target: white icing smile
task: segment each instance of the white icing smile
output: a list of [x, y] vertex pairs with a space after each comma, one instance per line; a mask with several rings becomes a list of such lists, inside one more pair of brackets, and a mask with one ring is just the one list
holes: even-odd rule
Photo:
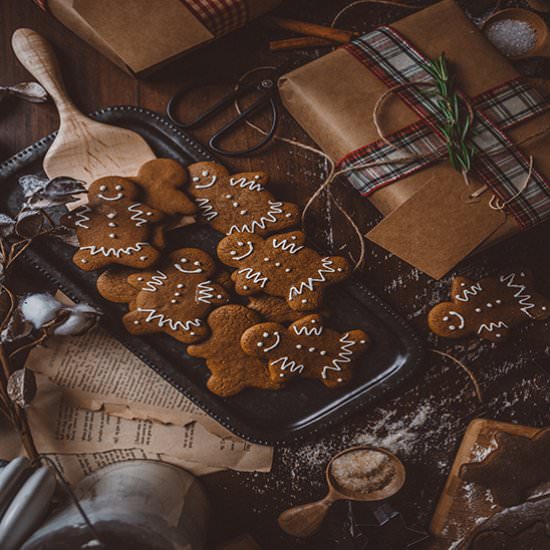
[[451, 320], [449, 316], [453, 316], [458, 322], [458, 324], [449, 324], [448, 328], [452, 331], [456, 330], [460, 330], [464, 328], [465, 324], [465, 320], [463, 316], [457, 312], [455, 311], [449, 311], [447, 315], [442, 320], [447, 322]]
[[185, 269], [179, 264], [174, 264], [174, 267], [183, 273], [190, 274], [202, 273], [202, 268], [198, 267], [195, 269], [188, 269], [190, 270]]
[[[193, 182], [195, 182], [195, 188], [198, 189], [204, 189], [212, 187], [216, 182], [217, 180], [217, 175], [213, 175], [208, 183], [197, 183], [201, 181], [200, 177], [196, 176], [193, 178]], [[201, 175], [203, 177], [207, 177], [209, 176], [209, 172], [207, 171], [203, 171]]]
[[[251, 241], [247, 241], [248, 250], [243, 254], [239, 256], [237, 256], [237, 251], [233, 250], [230, 253], [234, 260], [239, 261], [249, 256], [253, 253], [254, 249], [253, 243]], [[241, 246], [244, 246], [244, 243], [241, 243]]]
[[98, 197], [99, 198], [106, 201], [115, 201], [119, 200], [124, 197], [124, 194], [123, 193], [119, 193], [116, 195], [112, 197], [109, 197], [101, 193], [97, 195]]
[[280, 335], [278, 331], [275, 331], [273, 334], [275, 341], [272, 345], [264, 348], [263, 350], [264, 352], [268, 352], [276, 348], [280, 343], [281, 339]]

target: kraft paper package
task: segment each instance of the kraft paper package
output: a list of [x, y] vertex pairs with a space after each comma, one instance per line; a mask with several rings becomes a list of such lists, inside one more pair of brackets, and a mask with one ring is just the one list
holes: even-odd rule
[[[378, 189], [368, 197], [385, 218], [366, 235], [369, 239], [435, 278], [441, 278], [459, 262], [474, 251], [517, 233], [523, 229], [514, 216], [488, 207], [492, 192], [484, 192], [477, 202], [466, 200], [471, 190], [480, 188], [483, 184], [474, 171], [469, 173], [471, 188], [467, 187], [462, 174], [454, 169], [446, 157], [437, 162]], [[373, 121], [373, 110], [379, 98], [389, 87], [366, 66], [343, 47], [336, 50], [283, 76], [278, 83], [283, 103], [290, 113], [317, 144], [336, 162], [360, 148], [377, 141], [379, 136]], [[511, 64], [467, 18], [454, 0], [445, 0], [394, 23], [390, 26], [427, 57], [436, 58], [444, 52], [455, 72], [458, 86], [468, 97], [474, 97], [514, 80], [520, 76]], [[537, 172], [547, 181], [550, 172], [549, 137], [543, 134], [550, 124], [550, 113], [542, 107], [540, 113], [507, 129], [506, 134], [526, 157], [533, 156]], [[419, 121], [420, 117], [396, 94], [385, 100], [380, 120], [386, 137]]]
[[207, 11], [202, 0], [133, 0], [129, 2], [118, 0], [34, 0], [38, 4], [81, 38], [87, 42], [120, 67], [134, 76], [146, 75], [195, 48], [243, 26], [248, 22], [276, 7], [282, 0], [209, 0]]

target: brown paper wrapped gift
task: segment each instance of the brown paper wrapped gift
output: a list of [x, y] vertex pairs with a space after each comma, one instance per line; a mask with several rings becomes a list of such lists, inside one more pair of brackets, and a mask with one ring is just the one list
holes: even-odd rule
[[129, 2], [118, 0], [34, 0], [48, 10], [53, 16], [117, 65], [133, 75], [144, 75], [195, 48], [242, 26], [248, 21], [274, 8], [281, 0], [133, 0]]
[[[462, 175], [451, 167], [447, 158], [433, 164], [375, 191], [369, 198], [385, 217], [366, 237], [435, 278], [440, 278], [470, 253], [520, 231], [521, 227], [514, 217], [488, 207], [492, 192], [483, 193], [477, 202], [466, 201], [465, 197], [469, 192]], [[389, 88], [346, 49], [339, 49], [284, 76], [279, 83], [283, 103], [296, 120], [336, 163], [354, 151], [380, 139], [373, 121], [373, 110], [378, 99]], [[445, 0], [395, 23], [392, 27], [419, 50], [433, 59], [444, 53], [451, 62], [460, 88], [470, 98], [518, 78], [517, 71], [467, 18], [461, 9], [451, 0]], [[543, 135], [550, 123], [550, 113], [546, 111], [506, 130], [508, 137], [528, 157], [532, 154], [538, 174], [550, 176], [549, 138]], [[390, 135], [420, 120], [419, 116], [401, 100], [394, 96], [385, 101], [381, 120], [385, 136]], [[483, 186], [474, 174], [469, 176], [474, 190]]]

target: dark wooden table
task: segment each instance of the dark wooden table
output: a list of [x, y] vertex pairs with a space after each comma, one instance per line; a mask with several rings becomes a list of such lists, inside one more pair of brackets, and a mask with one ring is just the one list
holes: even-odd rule
[[[432, 353], [413, 379], [377, 405], [326, 433], [322, 437], [277, 450], [272, 473], [266, 475], [224, 472], [203, 478], [213, 505], [210, 539], [212, 545], [248, 531], [264, 549], [335, 548], [334, 538], [342, 531], [345, 503], [335, 507], [319, 536], [306, 542], [286, 537], [276, 526], [276, 517], [286, 507], [324, 495], [323, 467], [332, 453], [356, 442], [372, 442], [395, 448], [407, 467], [408, 480], [403, 490], [391, 501], [411, 527], [421, 531], [426, 529], [458, 444], [470, 419], [480, 416], [540, 426], [550, 424], [550, 345], [549, 324], [540, 323], [518, 329], [509, 340], [496, 346], [473, 338], [452, 344], [435, 339], [426, 329], [426, 313], [432, 305], [447, 297], [450, 277], [436, 282], [368, 242], [363, 281], [403, 315], [427, 341], [427, 346], [445, 350], [468, 365], [480, 383], [485, 397], [480, 405], [464, 372]], [[163, 113], [168, 98], [182, 86], [208, 81], [215, 84], [195, 95], [189, 105], [194, 114], [202, 110], [209, 101], [223, 93], [246, 71], [260, 65], [276, 65], [289, 60], [299, 65], [325, 52], [317, 51], [272, 54], [267, 51], [267, 40], [279, 35], [255, 24], [187, 57], [146, 80], [135, 80], [121, 71], [27, 0], [3, 0], [0, 7], [0, 84], [11, 84], [29, 77], [10, 51], [10, 36], [17, 27], [28, 26], [41, 33], [53, 43], [60, 59], [70, 94], [84, 112], [108, 105], [125, 104], [140, 105]], [[274, 142], [269, 148], [252, 158], [231, 162], [234, 169], [260, 168], [272, 173], [276, 195], [303, 204], [322, 180], [326, 167], [320, 156]], [[497, 246], [462, 263], [455, 271], [476, 278], [513, 263], [532, 267], [543, 291], [550, 295], [550, 263], [547, 258], [550, 242], [548, 226], [542, 226]], [[56, 128], [58, 118], [52, 104], [34, 106], [9, 99], [0, 104], [0, 161]], [[324, 199], [319, 201], [310, 231], [320, 240], [337, 248], [346, 242], [354, 252], [353, 233]], [[317, 1], [313, 0], [287, 1], [280, 13], [325, 23], [350, 0]], [[380, 216], [342, 180], [334, 184], [335, 195], [353, 215], [363, 230], [373, 226]], [[367, 30], [405, 15], [405, 10], [370, 5], [343, 19], [342, 26]], [[278, 133], [307, 141], [307, 137], [286, 114]], [[550, 75], [543, 62], [521, 64], [522, 71], [541, 77]], [[256, 136], [252, 130], [240, 139], [241, 143], [252, 143]], [[373, 542], [369, 548], [390, 548], [390, 544]], [[211, 128], [206, 128], [195, 136], [203, 139]], [[471, 0], [472, 10], [479, 3]]]

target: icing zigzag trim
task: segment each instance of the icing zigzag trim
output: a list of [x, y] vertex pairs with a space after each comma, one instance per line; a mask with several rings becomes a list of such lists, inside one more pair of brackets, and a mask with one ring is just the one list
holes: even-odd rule
[[148, 223], [147, 219], [143, 217], [139, 217], [145, 215], [145, 211], [141, 209], [142, 205], [141, 203], [136, 203], [128, 207], [128, 211], [132, 212], [131, 220], [135, 221], [137, 228], [141, 226]]
[[271, 362], [271, 365], [275, 365], [278, 363], [282, 363], [279, 370], [283, 371], [288, 369], [292, 373], [296, 372], [301, 373], [304, 369], [304, 365], [296, 363], [294, 360], [290, 360], [288, 356], [283, 356], [276, 360]]
[[243, 273], [246, 279], [252, 281], [257, 284], [259, 284], [262, 289], [268, 281], [268, 278], [258, 271], [254, 271], [252, 268], [249, 267], [238, 270], [238, 273]]
[[300, 335], [304, 334], [307, 336], [313, 336], [311, 335], [319, 336], [321, 335], [323, 331], [323, 327], [321, 326], [309, 326], [305, 325], [300, 327], [294, 326], [293, 325], [293, 329], [296, 334], [296, 335]]
[[482, 287], [479, 283], [475, 283], [469, 287], [463, 289], [460, 293], [455, 296], [456, 299], [463, 302], [468, 302], [471, 297], [475, 296], [482, 291]]
[[159, 289], [157, 287], [163, 286], [165, 280], [169, 278], [166, 274], [158, 270], [155, 272], [159, 275], [153, 275], [149, 281], [145, 285], [142, 289], [144, 291], [151, 292], [155, 292]]
[[331, 365], [324, 366], [321, 375], [324, 380], [328, 377], [328, 371], [342, 372], [341, 364], [351, 363], [351, 357], [353, 354], [353, 350], [349, 349], [357, 342], [348, 339], [349, 333], [345, 333], [340, 339], [341, 344], [342, 343], [340, 351], [337, 357], [332, 360]]
[[80, 247], [80, 250], [89, 250], [91, 255], [93, 256], [98, 254], [102, 254], [107, 257], [112, 256], [118, 258], [122, 255], [130, 255], [136, 252], [140, 251], [145, 247], [152, 246], [146, 242], [137, 242], [134, 246], [130, 246], [125, 248], [109, 248], [102, 246], [97, 246], [93, 245]]
[[213, 206], [210, 204], [210, 200], [207, 198], [197, 198], [196, 201], [200, 210], [201, 210], [201, 215], [208, 221], [212, 220], [218, 216], [218, 212], [214, 210]]
[[276, 239], [272, 239], [272, 244], [273, 248], [281, 248], [282, 250], [291, 254], [295, 254], [305, 247], [303, 246], [299, 246], [292, 242], [287, 239], [283, 239], [280, 241]]
[[214, 296], [214, 289], [211, 285], [212, 281], [209, 280], [198, 283], [196, 287], [196, 291], [195, 302], [202, 302], [207, 304], [211, 304], [212, 299]]
[[148, 315], [144, 322], [152, 322], [158, 319], [158, 324], [159, 328], [163, 328], [167, 324], [172, 331], [183, 330], [181, 331], [188, 332], [193, 327], [197, 327], [201, 326], [202, 322], [200, 319], [185, 321], [177, 320], [167, 317], [163, 314], [158, 312], [154, 309], [150, 309], [138, 307], [137, 311], [148, 314]]
[[257, 181], [252, 180], [248, 180], [243, 175], [243, 177], [236, 179], [234, 177], [230, 178], [229, 183], [233, 187], [237, 186], [241, 188], [248, 188], [252, 191], [263, 191], [263, 186]]
[[322, 267], [318, 271], [316, 276], [310, 277], [304, 283], [304, 281], [299, 284], [299, 286], [293, 286], [290, 288], [288, 300], [292, 300], [296, 296], [300, 295], [306, 290], [313, 291], [315, 283], [324, 283], [326, 280], [325, 273], [332, 273], [336, 271], [332, 266], [333, 262], [327, 257], [321, 259]]
[[532, 300], [532, 296], [526, 292], [527, 288], [524, 284], [515, 284], [516, 273], [512, 272], [511, 274], [505, 275], [500, 276], [500, 282], [506, 283], [506, 287], [518, 289], [513, 296], [518, 300], [518, 304], [523, 307], [519, 309], [526, 315], [531, 318], [533, 317], [528, 310], [534, 308], [535, 304], [530, 300]]
[[480, 334], [483, 330], [487, 330], [488, 332], [492, 332], [496, 329], [501, 328], [508, 328], [508, 325], [503, 321], [499, 321], [497, 322], [489, 322], [488, 324], [484, 323], [481, 324], [478, 329], [477, 333]]
[[75, 226], [80, 228], [89, 229], [89, 226], [85, 224], [91, 219], [87, 214], [92, 211], [88, 206], [84, 206], [75, 212], [75, 216], [78, 217], [74, 223]]
[[241, 226], [236, 225], [232, 225], [226, 235], [230, 235], [234, 232], [243, 232], [254, 233], [256, 229], [265, 230], [268, 223], [275, 223], [278, 221], [276, 215], [282, 213], [282, 202], [277, 202], [269, 200], [270, 208], [266, 215], [261, 216], [259, 220], [252, 220], [249, 224], [245, 224]]

